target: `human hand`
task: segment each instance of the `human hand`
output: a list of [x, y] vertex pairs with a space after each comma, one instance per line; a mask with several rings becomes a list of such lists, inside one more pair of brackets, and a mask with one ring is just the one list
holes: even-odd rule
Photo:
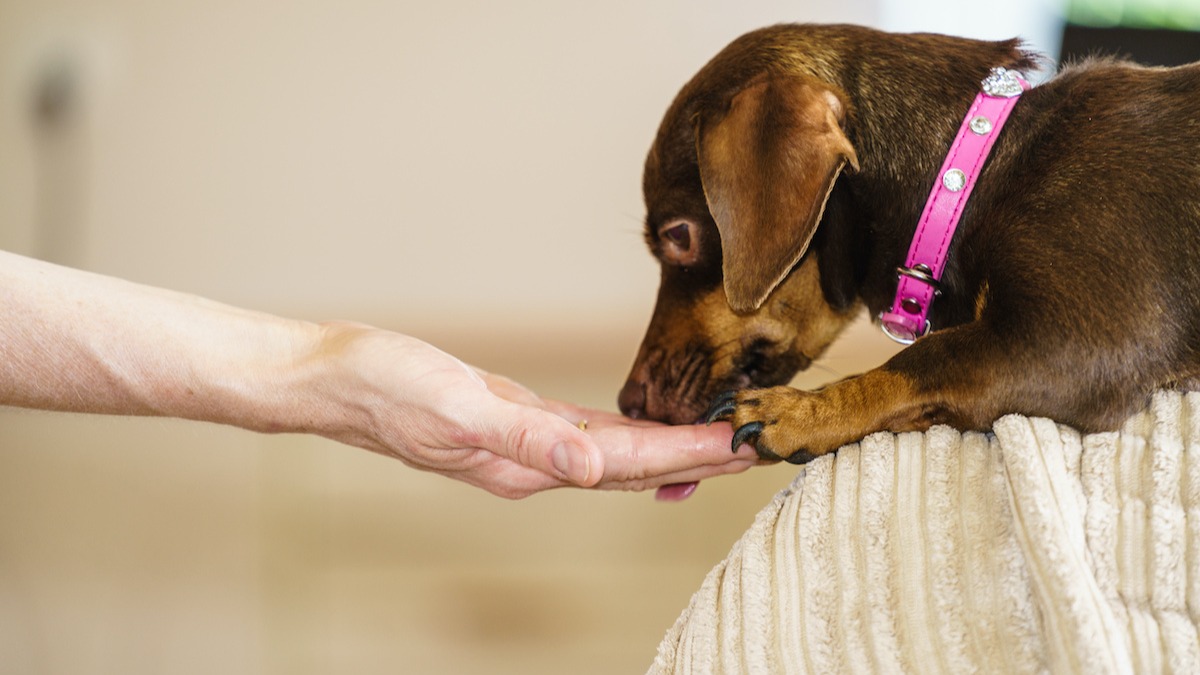
[[493, 393], [512, 401], [551, 411], [570, 421], [574, 421], [593, 434], [593, 439], [603, 450], [615, 481], [603, 482], [598, 487], [610, 489], [642, 490], [657, 486], [656, 498], [662, 501], [680, 501], [690, 496], [702, 478], [742, 471], [760, 462], [754, 459], [753, 454], [733, 455], [728, 449], [733, 434], [729, 425], [695, 426], [671, 426], [656, 422], [631, 419], [616, 413], [587, 408], [560, 401], [541, 398], [526, 388], [502, 376], [486, 373], [477, 369]]
[[640, 490], [683, 484], [659, 490], [660, 499], [682, 499], [691, 493], [687, 486], [705, 478], [743, 471], [757, 462], [754, 453], [730, 453], [732, 433], [728, 425], [674, 427], [629, 419], [616, 414], [543, 398], [507, 378], [478, 370], [416, 338], [352, 324], [327, 324], [321, 352], [332, 367], [329, 375], [337, 398], [365, 419], [316, 431], [337, 440], [392, 456], [411, 466], [460, 480], [507, 498], [521, 498], [546, 489], [570, 485], [607, 489]]

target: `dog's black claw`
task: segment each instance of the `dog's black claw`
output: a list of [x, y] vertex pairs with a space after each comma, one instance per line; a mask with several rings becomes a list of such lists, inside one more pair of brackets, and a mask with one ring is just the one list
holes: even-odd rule
[[732, 450], [736, 453], [739, 447], [750, 440], [756, 438], [762, 432], [764, 425], [760, 422], [752, 422], [738, 428], [735, 432], [731, 444]]
[[706, 425], [710, 425], [714, 422], [724, 418], [731, 414], [737, 407], [735, 396], [737, 392], [731, 391], [719, 396], [711, 405], [705, 415], [705, 421]]
[[706, 425], [710, 425], [714, 422], [727, 417], [736, 409], [737, 405], [735, 401], [729, 401], [718, 404], [714, 404], [710, 409], [706, 415], [705, 420]]

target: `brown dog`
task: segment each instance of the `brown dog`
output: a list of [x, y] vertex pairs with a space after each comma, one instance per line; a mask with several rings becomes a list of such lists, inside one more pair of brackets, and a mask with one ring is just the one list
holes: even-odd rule
[[929, 317], [932, 330], [879, 368], [810, 393], [782, 386], [823, 352], [864, 305], [873, 317], [890, 308], [898, 275], [930, 189], [968, 107], [992, 67], [1026, 70], [1036, 65], [1016, 40], [990, 43], [929, 34], [900, 35], [851, 26], [782, 25], [752, 32], [729, 44], [684, 87], [667, 112], [645, 164], [648, 246], [662, 264], [661, 284], [651, 324], [618, 403], [625, 414], [677, 423], [730, 418], [736, 430], [734, 446], [751, 441], [762, 458], [803, 462], [878, 430], [922, 430], [937, 423], [982, 430], [1006, 412], [1046, 416], [1088, 431], [1113, 429], [1156, 388], [1200, 383], [1200, 64], [1164, 70], [1099, 59], [1069, 68], [1021, 97], [991, 152], [953, 238], [945, 272]]

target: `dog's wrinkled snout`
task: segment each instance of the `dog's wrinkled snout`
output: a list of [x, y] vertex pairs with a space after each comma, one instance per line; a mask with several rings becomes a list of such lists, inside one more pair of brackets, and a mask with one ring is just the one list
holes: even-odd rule
[[646, 417], [646, 383], [635, 376], [631, 376], [622, 388], [618, 396], [618, 406], [623, 415], [633, 419], [642, 419]]

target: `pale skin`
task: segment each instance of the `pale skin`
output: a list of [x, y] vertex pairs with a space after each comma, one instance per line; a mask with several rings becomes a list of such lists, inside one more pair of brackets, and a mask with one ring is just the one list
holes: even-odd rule
[[410, 336], [349, 322], [310, 323], [232, 307], [204, 299], [0, 252], [0, 404], [60, 411], [171, 417], [219, 423], [265, 433], [311, 433], [398, 459], [407, 465], [460, 480], [506, 498], [521, 498], [547, 489], [566, 486], [637, 491], [657, 488], [660, 499], [680, 499], [691, 491], [678, 485], [745, 470], [756, 462], [753, 452], [730, 453], [730, 426], [665, 426], [541, 397], [509, 379], [480, 370]]

